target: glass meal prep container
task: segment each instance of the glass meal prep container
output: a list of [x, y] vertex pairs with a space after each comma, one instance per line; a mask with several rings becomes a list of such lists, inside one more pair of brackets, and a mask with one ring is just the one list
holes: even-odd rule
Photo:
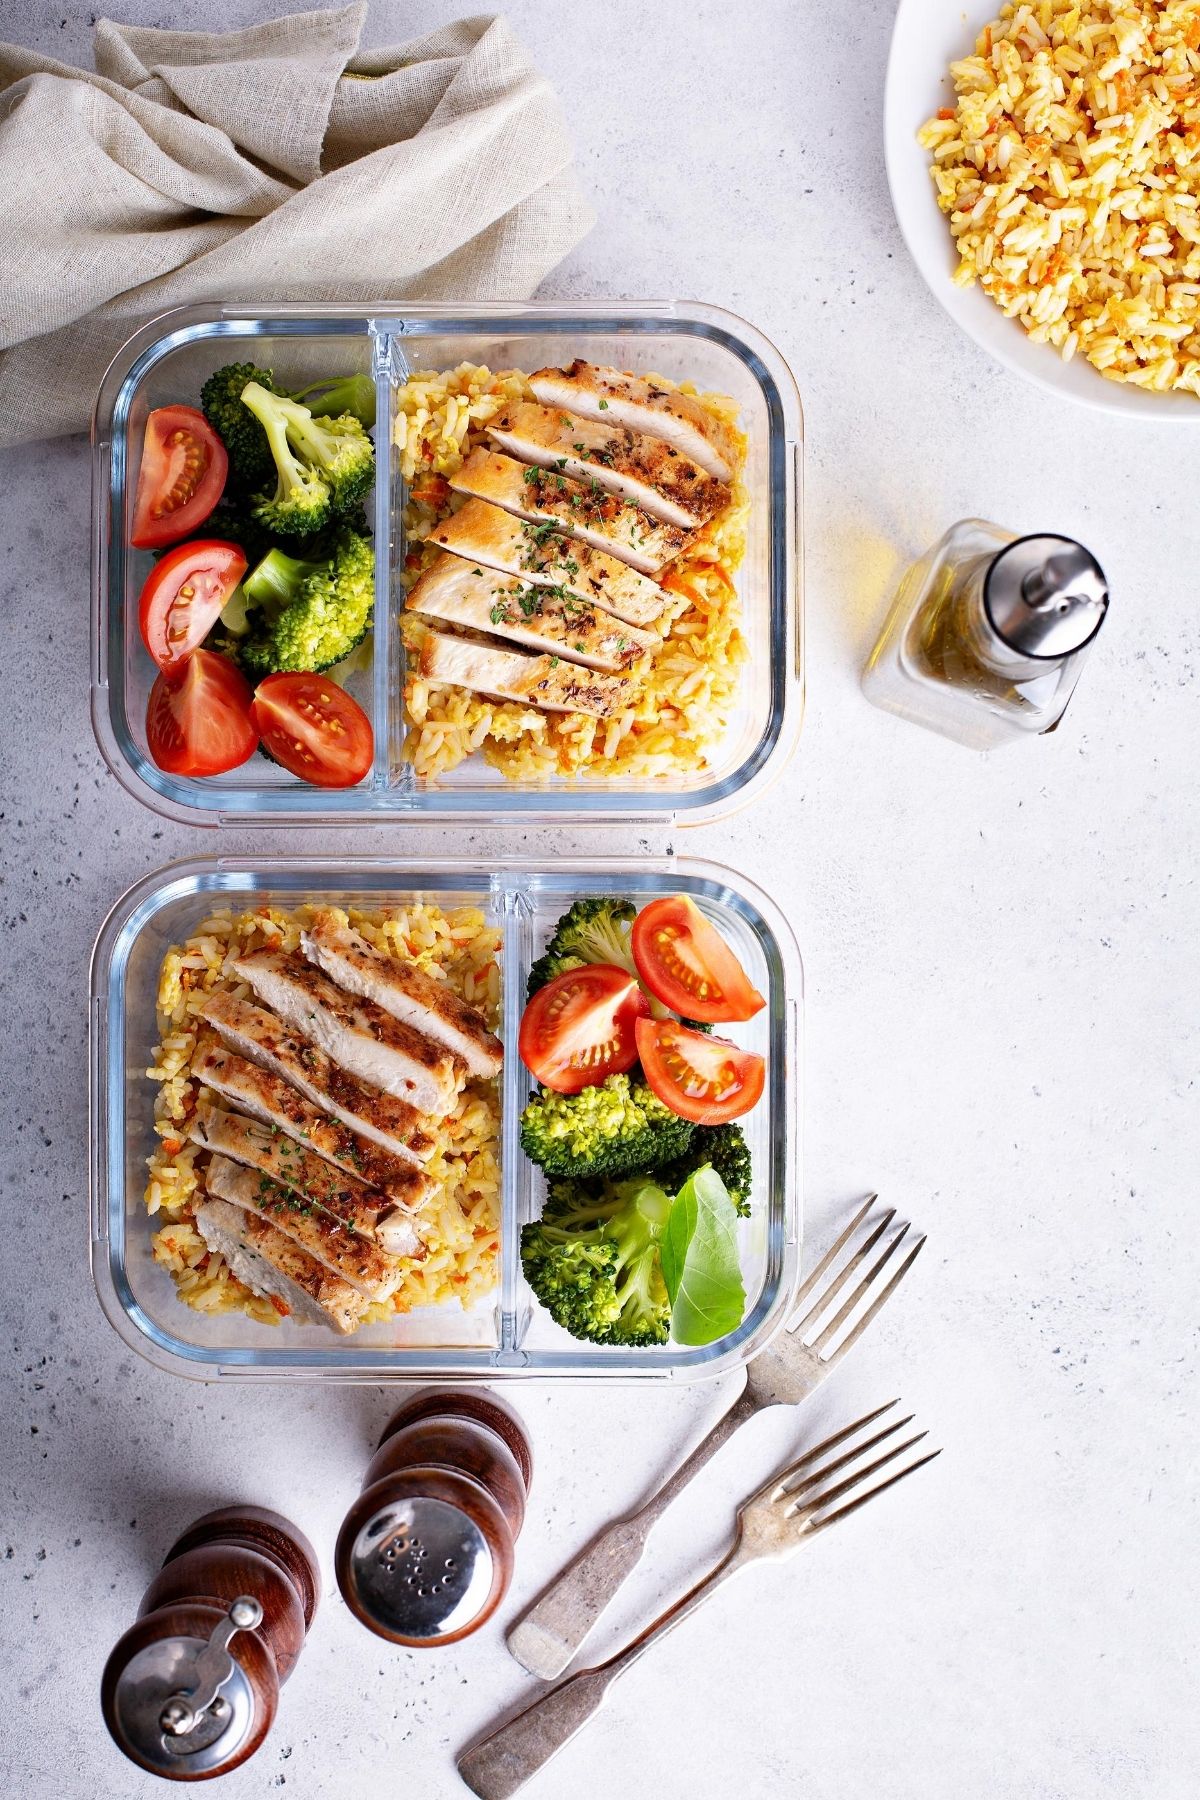
[[[90, 1255], [101, 1307], [124, 1341], [160, 1368], [201, 1379], [314, 1377], [379, 1383], [438, 1377], [495, 1379], [529, 1377], [689, 1380], [713, 1375], [748, 1361], [781, 1325], [793, 1291], [800, 1250], [800, 1035], [803, 975], [795, 939], [779, 908], [750, 882], [721, 866], [688, 858], [565, 860], [547, 868], [528, 861], [418, 863], [404, 860], [212, 858], [175, 863], [140, 881], [118, 902], [100, 931], [93, 957], [90, 999]], [[152, 1125], [156, 1086], [146, 1075], [157, 1039], [156, 994], [162, 956], [220, 906], [236, 912], [265, 904], [293, 907], [310, 900], [372, 909], [419, 899], [442, 906], [477, 905], [501, 934], [502, 1036], [506, 1050], [502, 1081], [500, 1249], [495, 1296], [469, 1310], [447, 1303], [368, 1325], [344, 1339], [322, 1326], [261, 1325], [239, 1312], [205, 1315], [186, 1306], [151, 1251], [152, 1222], [144, 1207], [147, 1159], [157, 1142]], [[607, 893], [644, 903], [663, 893], [688, 893], [728, 940], [768, 1004], [747, 1024], [726, 1029], [768, 1060], [764, 1098], [743, 1122], [754, 1165], [753, 1214], [739, 1224], [739, 1249], [748, 1302], [736, 1331], [701, 1349], [672, 1344], [639, 1350], [601, 1347], [573, 1340], [533, 1301], [520, 1270], [520, 1227], [540, 1212], [544, 1178], [519, 1149], [518, 1120], [532, 1083], [515, 1050], [528, 970], [564, 911], [580, 896]]]
[[[734, 315], [702, 304], [617, 302], [349, 308], [341, 305], [206, 306], [165, 313], [130, 338], [102, 381], [93, 426], [93, 570], [92, 715], [97, 740], [111, 770], [134, 795], [162, 814], [193, 823], [345, 824], [411, 817], [430, 820], [700, 823], [750, 800], [785, 763], [797, 739], [803, 705], [799, 524], [802, 428], [799, 398], [789, 369], [764, 336]], [[514, 783], [476, 754], [448, 774], [420, 778], [405, 757], [404, 656], [398, 625], [404, 599], [404, 488], [391, 445], [396, 391], [409, 372], [450, 369], [465, 361], [529, 371], [577, 357], [658, 374], [733, 396], [749, 443], [745, 477], [752, 500], [746, 555], [737, 577], [749, 657], [742, 675], [741, 706], [708, 768], [649, 784], [624, 775]], [[377, 383], [374, 657], [346, 683], [373, 720], [376, 753], [370, 774], [354, 789], [324, 791], [302, 783], [261, 756], [220, 777], [178, 777], [159, 770], [148, 755], [144, 716], [155, 669], [139, 638], [136, 604], [153, 556], [128, 545], [146, 415], [173, 401], [197, 406], [204, 379], [227, 362], [248, 360], [270, 367], [285, 386], [299, 387], [326, 374], [369, 372]]]

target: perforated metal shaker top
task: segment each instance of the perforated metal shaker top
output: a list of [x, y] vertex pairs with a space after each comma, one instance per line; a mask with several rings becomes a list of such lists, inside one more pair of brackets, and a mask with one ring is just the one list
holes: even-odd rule
[[433, 1639], [468, 1626], [483, 1609], [492, 1587], [493, 1559], [487, 1540], [471, 1519], [456, 1506], [438, 1499], [418, 1495], [382, 1507], [360, 1530], [351, 1551], [350, 1573], [363, 1609], [386, 1631], [412, 1639]]
[[995, 634], [1012, 650], [1036, 660], [1057, 660], [1081, 648], [1097, 634], [1106, 616], [1109, 594], [1103, 570], [1091, 553], [1074, 540], [1050, 533], [1016, 539], [997, 554], [986, 571], [983, 593], [984, 610]]

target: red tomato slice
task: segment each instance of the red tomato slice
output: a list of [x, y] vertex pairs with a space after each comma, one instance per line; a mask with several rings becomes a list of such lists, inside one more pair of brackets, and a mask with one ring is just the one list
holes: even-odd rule
[[153, 410], [147, 418], [135, 503], [131, 543], [138, 548], [152, 548], [175, 542], [196, 530], [211, 513], [223, 491], [229, 464], [222, 440], [200, 411], [179, 404]]
[[666, 895], [643, 908], [633, 923], [631, 938], [632, 954], [642, 982], [660, 1002], [684, 1017], [708, 1023], [748, 1020], [766, 1004], [764, 998], [752, 985], [732, 949], [688, 897]]
[[554, 978], [530, 998], [521, 1021], [518, 1049], [523, 1062], [543, 1085], [570, 1095], [633, 1067], [638, 1058], [634, 1024], [649, 1013], [648, 1001], [634, 978], [625, 970], [609, 965], [585, 965]]
[[259, 737], [251, 718], [251, 689], [233, 662], [220, 654], [198, 649], [170, 676], [160, 672], [151, 691], [147, 714], [147, 733], [151, 756], [160, 768], [172, 774], [199, 776], [218, 774], [241, 765], [255, 752]]
[[675, 1021], [638, 1020], [635, 1030], [637, 1051], [647, 1083], [658, 1098], [680, 1116], [701, 1125], [720, 1125], [748, 1113], [762, 1096], [765, 1080], [765, 1059], [722, 1039], [688, 1029]]
[[160, 559], [146, 580], [140, 599], [139, 618], [142, 641], [159, 668], [171, 674], [200, 645], [211, 630], [246, 569], [247, 558], [236, 544], [214, 539], [190, 541], [171, 550]]
[[365, 712], [347, 692], [323, 674], [283, 673], [267, 677], [255, 691], [252, 710], [254, 723], [269, 754], [291, 773], [315, 785], [327, 787], [348, 787], [361, 781], [371, 768], [374, 750], [372, 726]]

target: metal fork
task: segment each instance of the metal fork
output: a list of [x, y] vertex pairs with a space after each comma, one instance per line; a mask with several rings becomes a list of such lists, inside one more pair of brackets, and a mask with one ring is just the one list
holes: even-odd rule
[[[906, 1223], [888, 1239], [875, 1262], [856, 1280], [858, 1271], [895, 1220], [895, 1207], [869, 1219], [878, 1197], [872, 1194], [796, 1293], [793, 1312], [775, 1339], [748, 1365], [746, 1384], [732, 1405], [669, 1478], [637, 1511], [613, 1522], [563, 1569], [507, 1634], [509, 1652], [530, 1672], [549, 1681], [563, 1672], [641, 1557], [651, 1528], [674, 1499], [725, 1442], [754, 1414], [765, 1407], [798, 1403], [808, 1396], [860, 1337], [914, 1261], [926, 1239], [922, 1236], [911, 1244], [902, 1260], [894, 1260], [911, 1227]], [[863, 1227], [866, 1233], [837, 1273], [829, 1273]], [[870, 1293], [870, 1302], [848, 1330], [843, 1330]], [[889, 1279], [875, 1287], [890, 1269]]]
[[467, 1749], [458, 1760], [459, 1774], [480, 1800], [507, 1800], [580, 1729], [600, 1705], [611, 1683], [655, 1641], [685, 1618], [726, 1581], [756, 1561], [787, 1559], [823, 1529], [845, 1518], [940, 1454], [940, 1450], [929, 1451], [864, 1490], [863, 1483], [903, 1457], [928, 1435], [924, 1430], [893, 1444], [863, 1466], [851, 1471], [852, 1466], [912, 1423], [912, 1415], [889, 1424], [818, 1467], [819, 1459], [859, 1434], [899, 1403], [892, 1401], [832, 1435], [774, 1476], [739, 1507], [732, 1544], [723, 1557], [687, 1592], [618, 1653], [597, 1666], [567, 1677], [504, 1725]]

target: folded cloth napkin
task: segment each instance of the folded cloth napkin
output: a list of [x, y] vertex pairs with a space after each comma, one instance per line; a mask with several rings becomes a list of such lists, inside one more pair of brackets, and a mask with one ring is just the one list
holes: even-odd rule
[[94, 75], [0, 43], [0, 392], [0, 446], [86, 428], [101, 375], [112, 355], [139, 322], [166, 308], [203, 301], [526, 298], [593, 223], [571, 170], [571, 148], [557, 98], [501, 18], [469, 18], [398, 49], [357, 52], [366, 4], [290, 16], [228, 34], [141, 29], [101, 20], [96, 27]]

